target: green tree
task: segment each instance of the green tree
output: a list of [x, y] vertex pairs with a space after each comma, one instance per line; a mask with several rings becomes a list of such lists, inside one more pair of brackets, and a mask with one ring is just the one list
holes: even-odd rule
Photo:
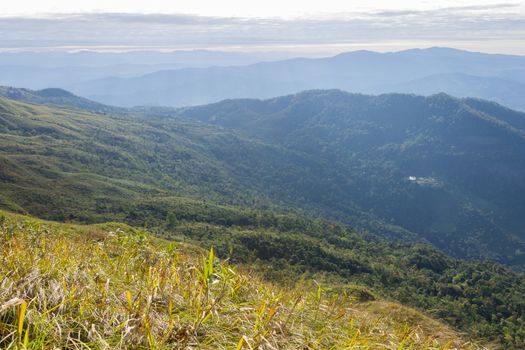
[[170, 229], [174, 229], [178, 224], [178, 219], [175, 213], [174, 212], [170, 212], [167, 214], [166, 221], [166, 227]]

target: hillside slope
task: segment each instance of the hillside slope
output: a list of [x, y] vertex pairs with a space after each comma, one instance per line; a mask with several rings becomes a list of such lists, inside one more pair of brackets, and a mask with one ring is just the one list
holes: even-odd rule
[[[103, 116], [76, 110], [29, 104], [0, 99], [2, 124], [0, 182], [1, 206], [10, 209], [65, 221], [100, 222], [114, 220], [147, 227], [158, 236], [215, 248], [219, 255], [239, 263], [248, 264], [268, 278], [283, 283], [313, 278], [346, 291], [349, 283], [368, 287], [373, 292], [363, 291], [362, 298], [374, 299], [374, 294], [420, 308], [477, 338], [498, 339], [509, 348], [523, 346], [522, 338], [525, 291], [523, 276], [494, 263], [464, 262], [452, 259], [429, 246], [412, 244], [407, 240], [401, 243], [389, 243], [373, 235], [358, 234], [347, 226], [301, 215], [299, 209], [287, 208], [283, 205], [315, 204], [314, 199], [329, 195], [335, 188], [329, 162], [281, 146], [249, 137], [242, 132], [226, 130], [198, 122], [155, 118], [148, 120]], [[392, 229], [376, 219], [376, 223], [388, 231]], [[374, 216], [362, 212], [361, 220]], [[474, 105], [482, 101], [468, 101]]]
[[115, 114], [124, 113], [126, 109], [104, 105], [75, 95], [62, 89], [54, 88], [48, 88], [36, 91], [5, 86], [0, 86], [0, 96], [13, 100], [37, 104], [52, 105], [64, 107], [70, 107], [92, 112], [97, 113], [108, 113]]
[[182, 109], [180, 115], [227, 128], [244, 132], [253, 137], [324, 161], [330, 185], [322, 188], [322, 193], [316, 193], [317, 187], [313, 187], [305, 195], [305, 201], [299, 205], [323, 210], [324, 215], [355, 224], [361, 224], [375, 232], [389, 232], [387, 224], [370, 226], [371, 219], [355, 214], [356, 209], [373, 215], [383, 221], [419, 235], [455, 256], [477, 258], [481, 256], [499, 260], [519, 268], [525, 267], [525, 222], [522, 214], [525, 210], [525, 114], [513, 111], [493, 103], [472, 99], [458, 99], [442, 94], [427, 97], [397, 94], [374, 96], [351, 94], [335, 90], [315, 90], [268, 100], [228, 100], [215, 104]]
[[[23, 103], [0, 98], [0, 177], [1, 181], [0, 204], [5, 208], [29, 213], [50, 219], [90, 222], [118, 218], [122, 220], [134, 220], [143, 202], [148, 203], [150, 215], [154, 215], [160, 206], [177, 205], [178, 197], [189, 197], [258, 208], [273, 208], [302, 210], [301, 203], [315, 209], [314, 202], [324, 194], [324, 189], [338, 187], [330, 175], [328, 162], [232, 131], [184, 119], [148, 118], [147, 109], [141, 118], [107, 116], [73, 109]], [[347, 220], [358, 217], [378, 221], [374, 215], [362, 211], [349, 202], [344, 207], [353, 209]], [[399, 227], [391, 226], [388, 232], [407, 237], [415, 236]]]
[[253, 203], [259, 201], [264, 205], [271, 205], [267, 193], [280, 190], [275, 180], [279, 173], [289, 178], [286, 182], [296, 187], [296, 180], [310, 167], [316, 166], [314, 162], [292, 152], [227, 131], [193, 122], [153, 120], [149, 121], [95, 114], [78, 110], [22, 103], [0, 98], [0, 150], [2, 198], [14, 208], [18, 207], [37, 215], [56, 219], [75, 218], [85, 221], [92, 221], [106, 212], [122, 212], [122, 207], [135, 199], [179, 195], [218, 199], [232, 203]]
[[525, 263], [524, 202], [525, 184], [525, 116], [492, 103], [471, 99], [460, 100], [444, 95], [425, 97], [392, 94], [375, 97], [349, 94], [338, 91], [311, 91], [270, 100], [231, 100], [212, 105], [168, 111], [168, 117], [176, 113], [180, 118], [150, 116], [146, 108], [140, 117], [100, 115], [80, 110], [30, 104], [0, 99], [0, 152], [1, 202], [4, 208], [26, 211], [42, 217], [90, 222], [116, 217], [130, 221], [141, 202], [173, 197], [191, 197], [256, 208], [290, 208], [335, 219], [382, 234], [404, 239], [423, 238], [458, 257], [495, 259], [521, 269]]
[[222, 262], [211, 255], [202, 260], [200, 250], [194, 247], [155, 239], [147, 234], [119, 224], [92, 226], [77, 226], [42, 222], [31, 218], [0, 213], [0, 346], [5, 349], [47, 349], [58, 348], [97, 349], [118, 348], [153, 349], [184, 349], [196, 347], [203, 349], [241, 349], [264, 348], [294, 349], [300, 347], [323, 349], [348, 347], [398, 349], [440, 349], [447, 348], [476, 349], [448, 327], [406, 307], [383, 301], [359, 303], [351, 296], [305, 286], [289, 289], [262, 281], [257, 275]]

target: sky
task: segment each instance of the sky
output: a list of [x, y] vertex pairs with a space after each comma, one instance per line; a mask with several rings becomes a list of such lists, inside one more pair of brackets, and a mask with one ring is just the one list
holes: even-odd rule
[[61, 0], [17, 0], [0, 4], [0, 51], [39, 50], [64, 50], [71, 51], [85, 49], [104, 51], [202, 49], [244, 51], [291, 51], [313, 54], [325, 54], [358, 49], [369, 49], [379, 51], [392, 51], [415, 47], [445, 46], [485, 52], [494, 52], [525, 55], [525, 0], [493, 1], [451, 1], [378, 0], [360, 1], [321, 0], [317, 1], [295, 0], [217, 0], [213, 1], [163, 0], [136, 1], [132, 0], [97, 0], [83, 1]]
[[487, 6], [491, 8], [495, 6], [515, 4], [523, 10], [525, 2], [521, 1], [508, 1], [504, 2], [491, 0], [462, 0], [461, 2], [449, 0], [434, 1], [424, 0], [370, 0], [366, 1], [332, 0], [313, 1], [309, 0], [214, 0], [201, 1], [195, 0], [150, 0], [146, 1], [128, 0], [91, 0], [87, 1], [57, 0], [19, 0], [11, 2], [6, 2], [0, 10], [3, 15], [30, 15], [46, 13], [112, 12], [124, 13], [171, 14], [190, 14], [203, 16], [238, 17], [269, 17], [292, 18], [307, 16], [325, 15], [369, 11], [429, 10], [442, 8], [465, 7], [482, 7]]

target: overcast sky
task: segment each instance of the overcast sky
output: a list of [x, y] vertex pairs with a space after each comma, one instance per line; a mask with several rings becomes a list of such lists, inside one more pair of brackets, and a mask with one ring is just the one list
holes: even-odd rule
[[0, 50], [46, 50], [50, 49], [71, 50], [83, 49], [106, 50], [125, 50], [148, 49], [161, 50], [184, 49], [205, 49], [251, 51], [292, 51], [321, 54], [358, 49], [389, 51], [413, 47], [446, 46], [480, 51], [525, 54], [525, 1], [461, 1], [461, 7], [458, 1], [418, 1], [406, 0], [344, 1], [266, 0], [262, 1], [232, 0], [199, 1], [177, 0], [164, 1], [102, 0], [79, 1], [63, 0], [17, 0], [0, 4]]

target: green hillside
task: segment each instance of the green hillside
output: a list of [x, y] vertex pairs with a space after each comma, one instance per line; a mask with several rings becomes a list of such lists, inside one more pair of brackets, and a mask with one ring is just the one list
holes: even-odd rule
[[124, 207], [134, 202], [166, 196], [180, 195], [222, 200], [231, 203], [249, 204], [260, 201], [267, 206], [271, 204], [264, 192], [280, 189], [274, 179], [280, 174], [285, 174], [292, 183], [306, 170], [302, 158], [281, 148], [251, 140], [231, 132], [191, 122], [177, 121], [150, 121], [93, 114], [75, 109], [61, 109], [0, 99], [0, 154], [3, 202], [7, 208], [24, 210], [39, 216], [54, 219], [75, 219], [88, 222], [103, 220], [126, 211]]
[[[201, 201], [206, 199], [231, 205], [264, 209], [301, 210], [299, 203], [308, 204], [312, 195], [319, 196], [335, 185], [326, 161], [239, 133], [193, 121], [160, 117], [145, 118], [146, 110], [138, 117], [96, 114], [73, 108], [56, 107], [18, 102], [0, 98], [0, 153], [1, 203], [8, 209], [27, 212], [47, 219], [93, 222], [111, 219], [134, 219], [136, 210], [142, 211], [140, 203], [147, 202], [152, 213], [173, 200], [169, 197], [190, 197]], [[378, 218], [355, 207], [354, 214], [372, 221]], [[400, 228], [392, 227], [401, 234], [410, 235]], [[161, 203], [155, 208], [151, 207], [152, 202]]]
[[[249, 136], [245, 133], [181, 119], [114, 117], [68, 109], [0, 99], [0, 205], [7, 209], [50, 219], [91, 223], [113, 221], [144, 227], [159, 237], [214, 249], [219, 257], [248, 268], [254, 273], [284, 289], [315, 281], [339, 295], [347, 293], [363, 302], [375, 301], [368, 311], [376, 310], [389, 301], [396, 301], [416, 308], [468, 334], [466, 338], [496, 342], [506, 349], [518, 349], [524, 346], [525, 277], [496, 263], [455, 260], [427, 245], [405, 242], [388, 242], [378, 236], [358, 232], [346, 225], [307, 216], [301, 209], [312, 210], [314, 194], [322, 199], [337, 188], [327, 159]], [[377, 226], [406, 237], [410, 232], [378, 221]], [[354, 213], [362, 219], [378, 217], [356, 208]], [[18, 256], [8, 248], [2, 252], [9, 258]], [[333, 203], [348, 210], [348, 203]], [[286, 205], [303, 202], [295, 208]]]
[[127, 113], [126, 109], [106, 105], [77, 96], [65, 90], [57, 88], [50, 88], [39, 90], [34, 90], [4, 86], [0, 86], [0, 96], [13, 100], [38, 104], [51, 105], [76, 108], [96, 113], [122, 114]]
[[180, 115], [233, 130], [239, 130], [257, 139], [276, 144], [325, 163], [326, 174], [322, 175], [330, 184], [321, 187], [311, 184], [311, 191], [303, 191], [304, 198], [293, 205], [314, 211], [322, 211], [324, 215], [378, 232], [391, 233], [392, 228], [396, 226], [424, 238], [449, 253], [462, 258], [488, 258], [498, 260], [520, 269], [525, 267], [525, 200], [525, 114], [512, 111], [494, 103], [472, 99], [458, 99], [442, 94], [428, 97], [394, 94], [375, 96], [351, 94], [335, 90], [313, 91], [267, 100], [229, 100], [210, 105], [183, 109]]

